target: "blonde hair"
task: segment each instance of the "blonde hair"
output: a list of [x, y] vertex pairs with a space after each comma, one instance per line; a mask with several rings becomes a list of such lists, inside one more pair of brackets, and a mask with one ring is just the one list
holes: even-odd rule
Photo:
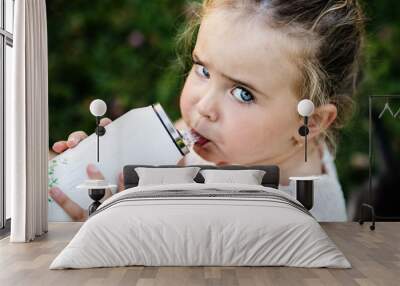
[[190, 3], [186, 12], [188, 20], [183, 30], [177, 36], [177, 48], [178, 62], [185, 75], [189, 72], [192, 64], [192, 54], [202, 18], [213, 9], [220, 8], [232, 9], [249, 14], [255, 13], [266, 17], [268, 24], [285, 32], [291, 37], [297, 38], [304, 48], [299, 59], [295, 60], [301, 72], [302, 77], [299, 86], [299, 99], [308, 98], [313, 101], [316, 107], [329, 103], [334, 104], [337, 109], [337, 117], [328, 129], [322, 131], [318, 139], [319, 143], [325, 141], [331, 153], [335, 156], [336, 152], [339, 132], [352, 116], [355, 106], [353, 98], [359, 79], [359, 65], [363, 43], [364, 29], [364, 19], [361, 7], [356, 0], [218, 0], [205, 0], [201, 3], [197, 2]]

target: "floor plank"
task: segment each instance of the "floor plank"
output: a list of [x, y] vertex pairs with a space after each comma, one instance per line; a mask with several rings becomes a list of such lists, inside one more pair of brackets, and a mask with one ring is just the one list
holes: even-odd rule
[[49, 233], [31, 243], [10, 243], [8, 238], [0, 239], [0, 285], [68, 285], [125, 285], [148, 286], [178, 286], [182, 285], [207, 286], [223, 285], [232, 286], [299, 285], [362, 285], [388, 286], [399, 285], [400, 261], [400, 222], [379, 222], [375, 231], [370, 231], [368, 224], [361, 226], [356, 223], [320, 223], [329, 236], [344, 253], [352, 265], [353, 269], [316, 269], [281, 267], [146, 267], [142, 266], [77, 270], [64, 270], [50, 271], [48, 267], [57, 254], [63, 249], [79, 229], [82, 223], [50, 223], [49, 228]]

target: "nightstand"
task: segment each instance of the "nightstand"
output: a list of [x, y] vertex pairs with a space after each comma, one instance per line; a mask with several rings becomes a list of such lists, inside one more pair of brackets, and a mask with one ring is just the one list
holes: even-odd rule
[[296, 181], [296, 199], [303, 204], [304, 207], [308, 210], [312, 209], [313, 208], [314, 198], [314, 181], [320, 178], [317, 176], [305, 176], [303, 177], [290, 177], [289, 179], [293, 181]]

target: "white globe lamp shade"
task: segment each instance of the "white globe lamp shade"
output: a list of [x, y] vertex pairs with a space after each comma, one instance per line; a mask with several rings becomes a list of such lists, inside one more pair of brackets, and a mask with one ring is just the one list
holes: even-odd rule
[[106, 104], [103, 100], [99, 99], [96, 99], [92, 101], [90, 105], [90, 111], [94, 116], [98, 116], [98, 117], [102, 116], [106, 113], [107, 109], [107, 105]]
[[304, 117], [307, 117], [313, 114], [314, 110], [314, 105], [312, 101], [308, 99], [302, 99], [298, 104], [297, 109], [299, 114]]

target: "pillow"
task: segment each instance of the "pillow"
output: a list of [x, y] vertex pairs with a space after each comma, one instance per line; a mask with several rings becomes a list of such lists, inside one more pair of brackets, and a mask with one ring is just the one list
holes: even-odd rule
[[138, 167], [134, 169], [137, 173], [139, 178], [138, 186], [153, 185], [172, 184], [195, 183], [194, 179], [201, 168], [197, 167], [181, 167], [165, 168], [156, 168]]
[[205, 183], [225, 183], [244, 184], [257, 185], [261, 185], [262, 180], [266, 172], [267, 171], [261, 170], [252, 169], [242, 170], [225, 170], [211, 169], [201, 170], [200, 173], [204, 177]]

